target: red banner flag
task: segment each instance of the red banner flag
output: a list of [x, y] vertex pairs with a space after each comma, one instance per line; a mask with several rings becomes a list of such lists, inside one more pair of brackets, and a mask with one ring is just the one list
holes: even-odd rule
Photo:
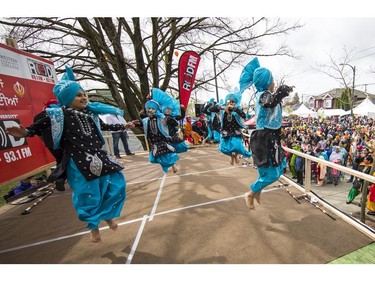
[[5, 134], [5, 128], [18, 125], [28, 126], [33, 123], [33, 119], [36, 114], [42, 111], [47, 101], [55, 97], [52, 92], [53, 87], [57, 80], [54, 67], [53, 62], [23, 51], [0, 44], [0, 189], [3, 184], [29, 176], [46, 169], [54, 164], [55, 159], [44, 145], [39, 137], [27, 138], [18, 138]]
[[179, 90], [180, 104], [184, 105], [185, 109], [187, 109], [188, 104], [193, 86], [196, 74], [200, 60], [200, 56], [195, 52], [191, 51], [187, 51], [181, 55], [179, 62]]

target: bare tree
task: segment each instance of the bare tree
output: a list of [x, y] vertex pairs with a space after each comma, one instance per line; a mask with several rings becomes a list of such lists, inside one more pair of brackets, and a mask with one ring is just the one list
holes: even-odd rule
[[[218, 18], [121, 18], [0, 18], [0, 33], [5, 37], [10, 37], [16, 40], [20, 48], [28, 52], [53, 60], [58, 74], [64, 72], [63, 66], [67, 64], [73, 67], [78, 81], [89, 81], [87, 91], [105, 87], [109, 89], [117, 105], [126, 111], [127, 119], [139, 119], [139, 110], [143, 107], [152, 87], [156, 87], [165, 91], [166, 89], [177, 97], [178, 87], [177, 77], [178, 62], [174, 52], [195, 51], [201, 55], [202, 70], [196, 78], [194, 89], [205, 91], [213, 91], [215, 79], [220, 79], [222, 87], [228, 87], [226, 80], [226, 71], [239, 66], [245, 61], [249, 61], [249, 56], [294, 56], [292, 52], [285, 43], [269, 46], [263, 43], [268, 37], [285, 36], [301, 27], [298, 23], [287, 24], [276, 18], [242, 19]], [[215, 76], [212, 70], [212, 57], [215, 56], [217, 69]]]
[[330, 77], [338, 82], [345, 90], [339, 98], [336, 107], [338, 108], [342, 108], [346, 110], [350, 108], [354, 101], [354, 95], [351, 94], [352, 90], [353, 78], [354, 80], [352, 69], [351, 69], [345, 65], [350, 65], [350, 63], [353, 59], [354, 50], [348, 51], [345, 46], [343, 49], [345, 55], [338, 57], [340, 58], [335, 58], [332, 53], [328, 54], [329, 59], [329, 63], [323, 64], [318, 64], [317, 70], [322, 72], [326, 74]]

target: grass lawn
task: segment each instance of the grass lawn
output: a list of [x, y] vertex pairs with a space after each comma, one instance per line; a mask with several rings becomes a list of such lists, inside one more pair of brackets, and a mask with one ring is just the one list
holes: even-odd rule
[[1, 187], [0, 190], [0, 207], [1, 207], [7, 204], [7, 203], [3, 197], [6, 194], [14, 187], [18, 184], [18, 181], [14, 181], [16, 182], [13, 182]]
[[[11, 189], [19, 184], [19, 181], [15, 181], [0, 187], [0, 207], [4, 206], [4, 205], [8, 204], [3, 197], [4, 195], [8, 193]], [[35, 177], [39, 177], [43, 175], [45, 176], [47, 174], [44, 172], [42, 172], [35, 175], [33, 176]]]

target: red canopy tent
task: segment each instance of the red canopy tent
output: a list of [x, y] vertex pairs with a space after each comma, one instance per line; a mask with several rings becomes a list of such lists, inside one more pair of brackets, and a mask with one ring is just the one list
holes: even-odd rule
[[[256, 117], [255, 116], [247, 120], [245, 120], [244, 124], [250, 128], [255, 128], [256, 121]], [[287, 121], [283, 120], [282, 123], [282, 127], [287, 127], [291, 126], [291, 123]]]

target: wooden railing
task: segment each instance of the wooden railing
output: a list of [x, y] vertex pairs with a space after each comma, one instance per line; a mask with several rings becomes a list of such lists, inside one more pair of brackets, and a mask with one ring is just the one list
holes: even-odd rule
[[[336, 164], [332, 162], [324, 160], [320, 158], [313, 156], [283, 146], [283, 149], [288, 152], [302, 157], [305, 159], [305, 167], [311, 167], [311, 162], [314, 161], [312, 162], [322, 163], [327, 166], [341, 171], [345, 173], [345, 174], [349, 174], [363, 179], [372, 183], [375, 183], [375, 176], [374, 176], [360, 172], [344, 166]], [[311, 188], [311, 169], [305, 169], [305, 188], [306, 192], [310, 192]]]
[[[302, 157], [305, 159], [305, 167], [311, 167], [311, 162], [322, 163], [327, 166], [341, 171], [345, 173], [345, 174], [349, 174], [362, 179], [371, 183], [375, 183], [375, 177], [371, 175], [348, 168], [344, 166], [333, 163], [314, 156], [309, 155], [284, 146], [283, 145], [283, 149], [288, 152]], [[375, 232], [371, 230], [365, 225], [363, 221], [358, 221], [351, 217], [345, 214], [341, 211], [322, 200], [321, 201], [318, 197], [317, 201], [326, 208], [347, 222], [355, 227], [363, 233], [369, 237], [375, 240]], [[303, 189], [295, 182], [289, 178], [283, 175], [280, 178], [301, 191], [312, 196], [311, 191], [311, 169], [305, 169], [305, 185]], [[364, 217], [365, 207], [364, 202], [361, 206], [361, 218]], [[362, 201], [366, 202], [365, 201], [367, 192], [362, 192]], [[364, 185], [364, 188], [367, 188], [367, 185]]]

